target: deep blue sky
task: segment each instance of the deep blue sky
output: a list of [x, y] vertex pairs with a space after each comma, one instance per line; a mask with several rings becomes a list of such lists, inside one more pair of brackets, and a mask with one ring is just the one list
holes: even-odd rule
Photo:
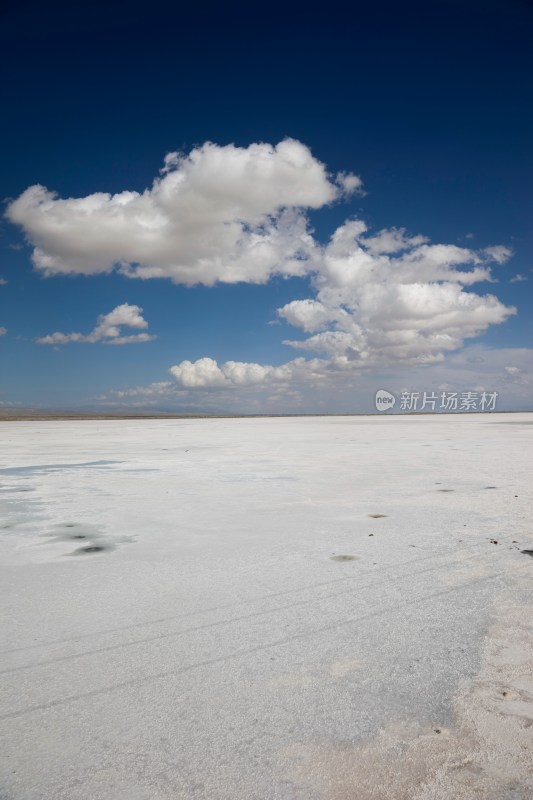
[[[323, 242], [347, 216], [360, 215], [373, 230], [394, 226], [425, 234], [433, 241], [474, 247], [502, 244], [515, 250], [511, 262], [494, 270], [499, 283], [474, 288], [495, 293], [502, 302], [517, 306], [518, 314], [481, 337], [487, 347], [531, 348], [533, 237], [531, 232], [533, 3], [522, 0], [433, 0], [426, 2], [329, 3], [314, 11], [308, 4], [221, 4], [191, 8], [165, 3], [6, 3], [0, 12], [0, 45], [4, 62], [1, 185], [3, 198], [15, 198], [30, 185], [40, 183], [64, 197], [142, 189], [151, 184], [167, 152], [212, 141], [222, 145], [299, 139], [334, 173], [342, 169], [362, 176], [367, 195], [309, 214], [318, 239]], [[288, 325], [266, 325], [285, 302], [310, 296], [307, 279], [275, 279], [264, 286], [234, 285], [188, 288], [164, 280], [136, 281], [117, 275], [44, 278], [31, 267], [31, 251], [19, 229], [4, 220], [0, 230], [0, 275], [9, 282], [0, 288], [0, 324], [9, 331], [0, 340], [0, 400], [25, 405], [91, 405], [99, 393], [168, 379], [169, 365], [202, 357], [280, 364], [297, 355], [280, 342], [298, 336]], [[133, 346], [69, 345], [59, 349], [36, 345], [33, 338], [57, 331], [90, 331], [98, 316], [125, 302], [141, 306], [157, 341]], [[529, 280], [509, 282], [519, 272]]]

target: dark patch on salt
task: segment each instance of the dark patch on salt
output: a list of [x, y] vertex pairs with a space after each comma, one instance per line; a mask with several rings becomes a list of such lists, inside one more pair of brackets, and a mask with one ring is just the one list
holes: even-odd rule
[[75, 551], [74, 551], [73, 555], [80, 555], [101, 552], [108, 548], [100, 545], [90, 545], [85, 547], [79, 548]]
[[344, 555], [339, 555], [331, 556], [330, 559], [339, 562], [345, 562], [349, 561], [358, 560], [359, 557], [354, 555], [342, 554]]

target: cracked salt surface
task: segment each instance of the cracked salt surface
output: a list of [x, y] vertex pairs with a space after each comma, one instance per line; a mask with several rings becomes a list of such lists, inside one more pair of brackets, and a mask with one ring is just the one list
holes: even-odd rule
[[533, 547], [527, 439], [531, 414], [498, 415], [495, 426], [496, 416], [34, 422], [1, 425], [3, 470], [0, 476], [0, 595], [5, 612], [0, 660], [0, 799], [5, 800], [180, 800], [348, 800], [526, 800], [532, 796], [533, 681], [531, 559], [523, 554]]

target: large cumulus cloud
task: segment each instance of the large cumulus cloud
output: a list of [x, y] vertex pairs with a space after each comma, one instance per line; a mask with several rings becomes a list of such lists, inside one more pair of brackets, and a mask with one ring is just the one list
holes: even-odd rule
[[33, 258], [35, 266], [45, 274], [97, 274], [117, 268], [132, 278], [167, 278], [186, 285], [240, 282], [263, 283], [273, 274], [300, 275], [305, 273], [317, 249], [301, 210], [319, 208], [338, 197], [357, 191], [361, 183], [357, 176], [340, 174], [336, 184], [328, 175], [325, 168], [302, 143], [288, 139], [276, 145], [253, 144], [246, 148], [207, 143], [186, 154], [169, 153], [160, 177], [145, 192], [125, 191], [117, 194], [97, 193], [85, 197], [62, 199], [43, 186], [33, 185], [7, 207], [7, 218], [22, 227], [28, 240], [34, 245]]
[[350, 221], [338, 228], [327, 245], [321, 249], [311, 281], [314, 297], [290, 302], [278, 309], [279, 317], [309, 336], [298, 339], [287, 339], [284, 344], [314, 356], [311, 360], [294, 359], [277, 368], [251, 364], [241, 369], [240, 381], [232, 380], [230, 368], [207, 359], [182, 363], [172, 368], [171, 372], [181, 386], [237, 386], [302, 379], [306, 374], [315, 381], [318, 374], [331, 380], [335, 374], [394, 365], [426, 365], [441, 362], [446, 354], [461, 348], [465, 340], [480, 336], [490, 325], [502, 322], [516, 310], [505, 305], [492, 293], [479, 294], [471, 290], [472, 284], [492, 281], [490, 262], [501, 263], [512, 255], [506, 248], [496, 247], [478, 251], [453, 245], [430, 244], [424, 236], [409, 237], [403, 230], [385, 230], [368, 237], [366, 226], [360, 221]]
[[369, 366], [400, 361], [427, 363], [442, 359], [444, 353], [459, 348], [465, 339], [477, 336], [490, 325], [504, 321], [514, 310], [500, 302], [493, 294], [478, 294], [465, 288], [479, 282], [491, 280], [490, 262], [508, 257], [511, 253], [501, 248], [495, 252], [477, 251], [452, 245], [431, 245], [421, 236], [408, 238], [402, 230], [386, 230], [373, 237], [366, 236], [366, 227], [361, 221], [354, 221], [341, 226], [324, 249], [319, 267], [313, 281], [316, 294], [313, 299], [294, 301], [279, 309], [278, 314], [293, 326], [313, 335], [305, 339], [286, 341], [293, 347]]

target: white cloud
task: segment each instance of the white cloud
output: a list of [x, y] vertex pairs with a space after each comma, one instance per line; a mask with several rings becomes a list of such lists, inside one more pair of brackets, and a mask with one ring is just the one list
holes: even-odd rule
[[[292, 301], [278, 310], [278, 315], [283, 318], [292, 326], [301, 327], [304, 331], [309, 332], [317, 330], [321, 328], [326, 324], [336, 319], [338, 315], [325, 305], [313, 299], [303, 299], [305, 300]], [[341, 309], [339, 315], [347, 314]]]
[[513, 252], [510, 248], [500, 245], [484, 248], [483, 252], [489, 259], [494, 261], [499, 264], [503, 264], [512, 256]]
[[[140, 386], [124, 390], [115, 390], [112, 392], [113, 396], [120, 398], [137, 397], [146, 398], [148, 399], [157, 398], [165, 395], [174, 388], [174, 384], [169, 381], [161, 381], [145, 386]], [[97, 399], [105, 400], [108, 398], [105, 395]]]
[[226, 380], [216, 361], [206, 357], [194, 362], [187, 360], [183, 361], [179, 365], [171, 367], [169, 371], [181, 385], [191, 388], [210, 386], [221, 386], [225, 384]]
[[526, 276], [522, 274], [518, 273], [510, 279], [510, 283], [523, 282], [528, 280]]
[[6, 334], [7, 333], [7, 329], [4, 327], [0, 327], [0, 336], [2, 336]]
[[36, 339], [37, 343], [43, 345], [58, 345], [76, 342], [94, 343], [101, 342], [107, 344], [120, 345], [145, 342], [155, 339], [156, 337], [146, 332], [142, 333], [122, 335], [122, 327], [145, 330], [149, 325], [142, 315], [143, 309], [138, 306], [126, 303], [116, 307], [110, 313], [99, 316], [95, 328], [88, 334], [74, 332], [66, 334], [57, 332]]
[[293, 301], [278, 310], [278, 314], [290, 324], [314, 335], [304, 340], [285, 340], [293, 347], [325, 355], [339, 366], [348, 360], [354, 369], [394, 363], [429, 363], [441, 360], [445, 353], [460, 348], [466, 339], [479, 335], [490, 325], [504, 321], [515, 309], [504, 306], [493, 294], [480, 295], [463, 287], [491, 279], [486, 253], [450, 245], [430, 245], [423, 236], [408, 237], [403, 230], [381, 231], [376, 237], [367, 237], [364, 223], [351, 221], [338, 228], [323, 253], [321, 264], [313, 280], [316, 298]]
[[[285, 344], [312, 357], [293, 359], [280, 366], [236, 361], [217, 362], [209, 357], [183, 361], [169, 369], [178, 386], [186, 390], [235, 389], [325, 382], [346, 379], [364, 370], [439, 364], [490, 325], [500, 323], [517, 310], [504, 305], [495, 295], [472, 290], [475, 283], [492, 282], [491, 264], [502, 265], [513, 252], [502, 244], [479, 249], [429, 241], [427, 237], [394, 227], [371, 233], [363, 221], [350, 219], [336, 229], [328, 243], [322, 246], [311, 234], [305, 212], [362, 191], [360, 178], [350, 173], [339, 173], [334, 180], [304, 144], [288, 139], [276, 145], [253, 144], [245, 148], [207, 143], [186, 154], [168, 153], [160, 177], [143, 193], [128, 191], [113, 195], [99, 193], [76, 199], [60, 199], [40, 185], [31, 187], [7, 207], [7, 218], [21, 226], [34, 247], [34, 264], [46, 275], [70, 273], [96, 274], [118, 268], [124, 275], [146, 279], [164, 277], [185, 285], [239, 282], [264, 283], [276, 274], [310, 277], [310, 297], [289, 302], [277, 311], [278, 319], [301, 331], [301, 337], [285, 338]], [[139, 307], [125, 305], [101, 317], [92, 333], [55, 333], [37, 340], [42, 344], [100, 341], [116, 345], [151, 340]], [[144, 332], [124, 335], [120, 326], [140, 329]]]
[[[324, 248], [313, 279], [316, 297], [293, 301], [278, 309], [278, 316], [293, 326], [313, 335], [301, 340], [285, 340], [284, 344], [322, 357], [310, 360], [296, 359], [277, 367], [252, 363], [230, 362], [220, 365], [211, 358], [202, 358], [195, 362], [185, 361], [171, 368], [170, 372], [183, 388], [238, 387], [283, 381], [332, 379], [337, 374], [401, 365], [428, 365], [442, 362], [446, 354], [461, 348], [465, 340], [480, 335], [489, 325], [503, 322], [516, 309], [507, 307], [491, 294], [480, 295], [464, 288], [476, 282], [490, 280], [489, 254], [451, 245], [430, 245], [423, 236], [408, 237], [403, 230], [381, 231], [376, 237], [366, 237], [366, 226], [361, 221], [350, 221], [336, 230], [328, 246]], [[497, 262], [501, 263], [502, 253], [497, 252]]]
[[246, 148], [207, 143], [185, 155], [173, 153], [167, 155], [161, 177], [143, 192], [125, 191], [115, 195], [97, 193], [81, 198], [62, 199], [39, 184], [31, 187], [7, 207], [7, 218], [22, 227], [28, 240], [34, 245], [33, 262], [46, 275], [77, 273], [90, 274], [109, 272], [115, 267], [128, 277], [149, 278], [167, 277], [178, 283], [211, 285], [218, 281], [264, 283], [274, 274], [304, 275], [313, 263], [316, 247], [302, 210], [319, 208], [342, 196], [360, 190], [361, 180], [355, 176], [343, 174], [338, 179], [338, 185], [331, 181], [324, 166], [298, 141], [287, 139], [277, 145], [253, 144]]
[[340, 187], [343, 196], [348, 197], [355, 195], [364, 195], [363, 186], [361, 178], [353, 173], [339, 172], [336, 177], [335, 183]]
[[427, 365], [441, 363], [447, 354], [460, 349], [466, 340], [480, 335], [492, 324], [498, 324], [517, 311], [503, 304], [492, 294], [477, 294], [470, 288], [474, 283], [492, 281], [489, 260], [494, 257], [499, 265], [504, 257], [503, 248], [478, 251], [446, 244], [430, 244], [424, 236], [408, 236], [402, 229], [382, 230], [375, 236], [367, 236], [366, 224], [358, 220], [347, 222], [335, 231], [329, 244], [322, 248], [312, 279], [315, 297], [289, 302], [278, 310], [278, 318], [312, 336], [301, 339], [285, 339], [284, 344], [319, 357], [311, 360], [295, 359], [277, 367], [267, 365], [232, 362], [220, 365], [208, 357], [195, 362], [185, 361], [171, 368], [171, 373], [183, 387], [238, 387], [283, 381], [332, 380], [335, 375], [398, 365]]
[[365, 237], [364, 242], [367, 249], [372, 253], [378, 255], [383, 253], [387, 254], [394, 253], [419, 245], [426, 244], [428, 240], [425, 236], [420, 236], [409, 237], [404, 228], [393, 228], [383, 230], [373, 237]]
[[9, 282], [7, 280], [2, 277], [0, 277], [0, 285], [5, 285]]
[[238, 387], [249, 386], [263, 383], [269, 380], [287, 380], [292, 378], [296, 367], [302, 367], [306, 362], [302, 358], [280, 367], [243, 362], [229, 361], [219, 366], [215, 360], [206, 357], [193, 362], [186, 360], [175, 366], [171, 367], [169, 371], [180, 385], [187, 388], [226, 387]]

